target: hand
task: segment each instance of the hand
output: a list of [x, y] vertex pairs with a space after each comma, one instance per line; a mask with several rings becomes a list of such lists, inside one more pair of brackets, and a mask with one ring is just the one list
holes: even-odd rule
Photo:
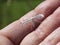
[[19, 45], [20, 42], [20, 45], [57, 45], [55, 44], [59, 45], [60, 41], [59, 43], [60, 37], [59, 39], [60, 28], [58, 28], [60, 25], [60, 6], [59, 8], [60, 4], [60, 0], [47, 0], [45, 1], [40, 4], [33, 10], [28, 13], [24, 16], [18, 20], [14, 22], [6, 27], [0, 30], [0, 45]]

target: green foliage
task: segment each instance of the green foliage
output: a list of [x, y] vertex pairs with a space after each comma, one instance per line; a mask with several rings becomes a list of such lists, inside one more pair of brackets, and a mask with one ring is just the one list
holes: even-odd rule
[[[43, 1], [44, 0], [0, 0], [0, 29], [4, 27], [10, 23], [18, 19], [28, 12], [29, 11], [35, 8], [39, 3]], [[10, 2], [9, 3], [9, 1], [10, 1]]]

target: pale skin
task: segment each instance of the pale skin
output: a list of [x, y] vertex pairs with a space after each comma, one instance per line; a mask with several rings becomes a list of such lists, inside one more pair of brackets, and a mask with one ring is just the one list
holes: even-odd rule
[[[0, 45], [60, 45], [60, 6], [59, 8], [60, 4], [60, 0], [45, 0], [45, 1], [38, 5], [36, 8], [29, 12], [21, 18], [16, 21], [12, 23], [6, 27], [0, 30]], [[21, 22], [25, 22], [23, 21], [30, 18], [33, 16], [35, 16], [39, 14], [43, 14], [44, 16], [43, 20], [39, 21], [35, 21], [35, 26], [33, 27], [31, 23], [26, 23], [28, 24], [23, 26], [25, 27], [23, 27]]]

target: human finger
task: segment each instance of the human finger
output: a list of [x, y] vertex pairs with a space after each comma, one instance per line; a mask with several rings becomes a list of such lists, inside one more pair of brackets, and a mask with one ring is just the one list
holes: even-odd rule
[[60, 27], [54, 31], [43, 41], [38, 45], [56, 45], [60, 40]]
[[60, 6], [55, 12], [45, 19], [37, 29], [31, 33], [26, 36], [22, 41], [20, 45], [37, 45], [42, 41], [53, 31], [58, 27], [60, 26]]
[[[25, 36], [36, 28], [35, 27], [39, 26], [38, 25], [33, 28], [33, 26], [34, 24], [32, 26], [32, 23], [29, 20], [28, 23], [25, 23], [24, 27], [23, 27], [23, 24], [27, 19], [31, 18], [33, 16], [33, 17], [40, 14], [43, 14], [46, 17], [50, 14], [59, 6], [59, 1], [57, 0], [56, 1], [53, 1], [51, 0], [51, 1], [45, 1], [35, 8], [35, 9], [28, 13], [20, 19], [16, 21], [5, 28], [1, 30], [1, 33], [0, 34], [5, 36], [10, 39], [9, 40], [11, 40], [13, 42], [18, 45], [20, 41], [23, 39], [24, 36]], [[41, 21], [39, 21], [36, 23], [36, 21], [33, 21], [34, 23], [36, 23], [35, 25], [37, 24], [40, 24]], [[52, 4], [52, 5], [51, 4]], [[41, 19], [40, 19], [41, 20]], [[23, 28], [22, 28], [23, 27]], [[31, 29], [32, 28], [32, 29]]]

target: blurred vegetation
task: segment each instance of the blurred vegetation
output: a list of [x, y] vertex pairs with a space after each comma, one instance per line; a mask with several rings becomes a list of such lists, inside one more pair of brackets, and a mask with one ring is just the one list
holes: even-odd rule
[[35, 8], [39, 3], [43, 1], [44, 0], [0, 0], [0, 29], [4, 27], [10, 23], [18, 19], [26, 13], [31, 10]]

